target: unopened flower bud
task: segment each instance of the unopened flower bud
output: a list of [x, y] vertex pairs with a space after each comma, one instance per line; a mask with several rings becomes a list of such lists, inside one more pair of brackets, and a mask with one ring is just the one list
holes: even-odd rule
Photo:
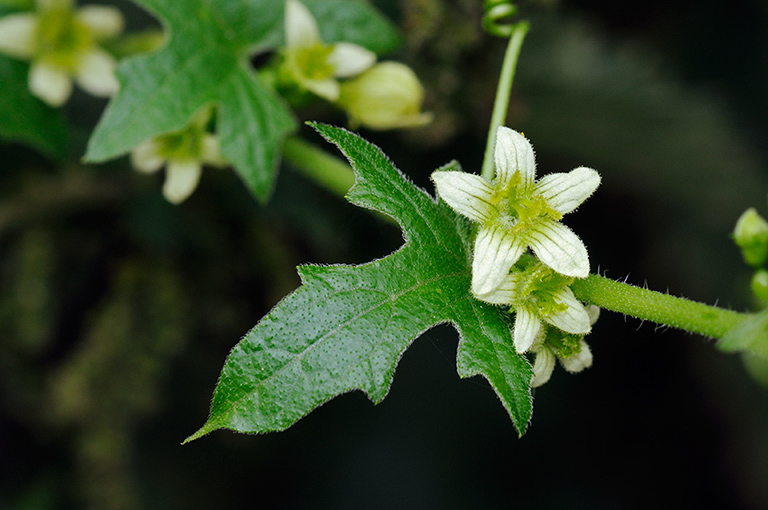
[[768, 255], [768, 222], [760, 216], [754, 208], [750, 208], [741, 215], [737, 222], [733, 235], [735, 243], [741, 248], [742, 254], [746, 263], [754, 267], [759, 267], [764, 264]]
[[433, 115], [420, 111], [424, 95], [423, 88], [414, 72], [406, 65], [395, 62], [383, 62], [375, 65], [356, 78], [342, 82], [337, 104], [347, 112], [352, 125], [363, 125], [372, 129], [382, 130], [423, 126], [431, 121]]
[[764, 269], [759, 269], [754, 274], [751, 281], [751, 288], [754, 295], [763, 302], [768, 302], [768, 272]]
[[593, 356], [589, 347], [583, 339], [580, 340], [580, 348], [578, 352], [569, 357], [560, 359], [562, 365], [568, 372], [575, 373], [579, 372], [591, 366], [593, 361]]

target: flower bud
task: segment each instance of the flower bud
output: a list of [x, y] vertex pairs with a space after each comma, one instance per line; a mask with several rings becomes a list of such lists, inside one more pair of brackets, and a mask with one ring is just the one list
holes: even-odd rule
[[741, 248], [742, 254], [746, 263], [754, 267], [759, 267], [764, 264], [768, 255], [768, 222], [760, 216], [754, 208], [750, 208], [742, 214], [738, 220], [733, 234], [735, 243]]
[[764, 269], [759, 269], [754, 274], [751, 281], [751, 288], [754, 295], [763, 302], [768, 302], [768, 272]]
[[346, 111], [353, 126], [360, 125], [380, 130], [415, 127], [423, 126], [431, 121], [432, 114], [420, 112], [424, 94], [424, 90], [414, 72], [406, 65], [395, 62], [383, 62], [375, 65], [358, 77], [341, 83], [340, 95], [337, 104]]
[[582, 337], [579, 344], [580, 348], [578, 352], [566, 358], [559, 358], [562, 365], [568, 372], [575, 373], [579, 372], [591, 366], [593, 361], [593, 356], [589, 347]]

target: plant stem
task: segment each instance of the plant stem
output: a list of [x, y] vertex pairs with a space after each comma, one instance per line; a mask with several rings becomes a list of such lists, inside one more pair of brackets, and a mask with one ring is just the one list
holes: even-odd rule
[[355, 178], [353, 170], [345, 161], [326, 152], [296, 137], [290, 137], [285, 140], [283, 152], [284, 160], [303, 174], [335, 194], [343, 197], [355, 182]]
[[603, 308], [660, 324], [715, 338], [722, 338], [726, 332], [748, 317], [748, 315], [670, 295], [619, 282], [593, 274], [584, 279], [576, 280], [571, 286], [576, 298]]
[[497, 128], [502, 125], [506, 119], [510, 95], [516, 68], [523, 41], [530, 27], [527, 21], [521, 21], [516, 24], [512, 32], [506, 51], [498, 84], [489, 130], [481, 175], [488, 180], [492, 180], [494, 176], [494, 169], [493, 157], [495, 145], [495, 139]]

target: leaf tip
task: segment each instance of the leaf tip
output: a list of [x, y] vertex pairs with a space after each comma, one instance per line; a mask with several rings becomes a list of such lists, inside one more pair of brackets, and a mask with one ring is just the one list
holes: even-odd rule
[[211, 423], [210, 419], [201, 428], [191, 435], [184, 440], [180, 445], [184, 445], [202, 437], [219, 428], [221, 428], [216, 425]]

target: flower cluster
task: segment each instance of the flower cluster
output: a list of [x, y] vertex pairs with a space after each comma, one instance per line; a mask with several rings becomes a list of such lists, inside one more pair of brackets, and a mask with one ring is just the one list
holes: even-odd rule
[[84, 90], [95, 96], [109, 97], [118, 90], [118, 82], [114, 74], [116, 62], [113, 56], [100, 47], [99, 43], [117, 36], [123, 30], [123, 18], [121, 13], [113, 7], [100, 5], [89, 5], [76, 10], [72, 0], [36, 0], [36, 11], [11, 14], [0, 19], [0, 52], [14, 58], [31, 61], [29, 76], [29, 87], [33, 94], [52, 106], [62, 106], [71, 95], [73, 79]]
[[[578, 371], [590, 365], [592, 356], [582, 337], [590, 331], [596, 315], [576, 299], [569, 286], [577, 278], [585, 278], [589, 273], [589, 262], [586, 247], [576, 234], [560, 222], [563, 215], [573, 211], [594, 192], [600, 183], [600, 175], [594, 169], [579, 167], [568, 173], [549, 174], [536, 181], [535, 157], [531, 143], [522, 135], [504, 126], [497, 130], [494, 156], [496, 172], [495, 179], [491, 181], [479, 176], [457, 171], [437, 171], [431, 174], [439, 196], [457, 212], [478, 224], [473, 253], [471, 290], [477, 299], [490, 303], [509, 307], [515, 314], [513, 337], [516, 350], [520, 353], [535, 351], [534, 385], [548, 381], [556, 356], [569, 371]], [[529, 247], [535, 257], [526, 253]]]
[[299, 91], [308, 91], [336, 105], [346, 111], [352, 125], [360, 125], [379, 130], [415, 127], [421, 126], [431, 121], [431, 115], [420, 111], [425, 92], [414, 72], [403, 64], [392, 62], [376, 63], [377, 58], [374, 53], [358, 45], [346, 42], [326, 43], [322, 41], [316, 20], [308, 8], [298, 0], [287, 0], [285, 10], [285, 47], [281, 50], [277, 74], [278, 85], [285, 87], [298, 87]]

